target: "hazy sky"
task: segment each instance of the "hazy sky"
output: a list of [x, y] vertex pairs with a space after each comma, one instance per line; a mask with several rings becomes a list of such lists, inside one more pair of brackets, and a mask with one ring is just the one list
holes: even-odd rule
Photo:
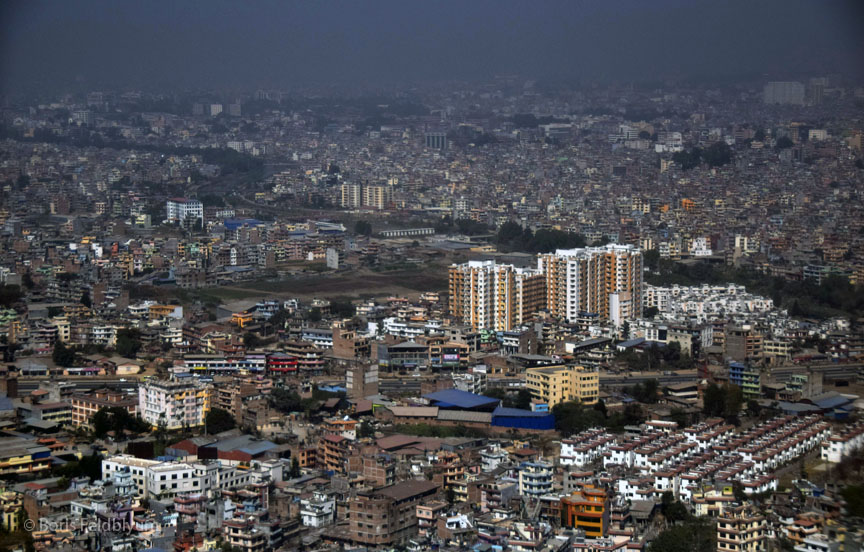
[[181, 86], [254, 86], [356, 82], [371, 84], [401, 81], [484, 78], [504, 72], [543, 78], [639, 80], [677, 76], [780, 75], [791, 72], [864, 72], [864, 0], [555, 0], [512, 1], [356, 0], [332, 1], [112, 0], [76, 1], [1, 0], [0, 5], [0, 81], [6, 90], [34, 83], [47, 88], [62, 87], [78, 78], [86, 84]]

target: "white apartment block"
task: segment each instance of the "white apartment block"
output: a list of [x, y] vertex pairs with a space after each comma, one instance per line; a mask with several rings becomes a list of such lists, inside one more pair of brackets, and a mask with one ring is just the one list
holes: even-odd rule
[[163, 425], [169, 430], [200, 426], [204, 424], [204, 419], [211, 406], [211, 388], [196, 381], [190, 379], [181, 381], [150, 380], [139, 387], [139, 401], [138, 412], [145, 421], [155, 426]]
[[166, 206], [166, 220], [169, 222], [177, 222], [181, 224], [187, 220], [198, 219], [203, 220], [203, 204], [198, 200], [194, 199], [176, 198], [172, 198], [167, 201]]

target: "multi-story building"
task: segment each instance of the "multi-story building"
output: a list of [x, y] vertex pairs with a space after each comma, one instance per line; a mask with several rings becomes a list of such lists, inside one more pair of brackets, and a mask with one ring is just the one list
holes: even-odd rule
[[0, 438], [0, 475], [16, 475], [37, 473], [49, 470], [52, 463], [51, 450], [47, 447], [41, 445], [32, 440], [19, 437]]
[[349, 539], [355, 543], [373, 546], [390, 546], [406, 542], [418, 533], [418, 519], [416, 513], [416, 507], [422, 500], [435, 494], [438, 489], [437, 483], [429, 481], [409, 480], [369, 492], [360, 492], [348, 502]]
[[596, 488], [587, 484], [580, 490], [575, 492], [571, 495], [561, 499], [561, 526], [584, 531], [586, 536], [590, 538], [598, 538], [606, 536], [609, 525], [610, 515], [610, 499], [605, 490]]
[[538, 257], [538, 268], [546, 275], [546, 305], [553, 315], [570, 322], [576, 321], [582, 313], [593, 313], [620, 326], [624, 321], [642, 317], [643, 272], [641, 251], [636, 246], [610, 244], [603, 247], [561, 250]]
[[742, 363], [734, 362], [730, 362], [729, 367], [729, 382], [741, 388], [745, 399], [758, 399], [761, 395], [761, 375], [758, 369]]
[[351, 183], [345, 183], [341, 185], [340, 205], [344, 208], [359, 208], [362, 204], [363, 196], [361, 184]]
[[799, 82], [768, 82], [765, 86], [763, 92], [763, 103], [768, 104], [804, 105], [805, 95], [805, 85]]
[[370, 207], [381, 210], [389, 207], [393, 197], [392, 188], [386, 185], [368, 185], [363, 187], [362, 195], [363, 197], [363, 206]]
[[199, 200], [182, 198], [172, 198], [167, 201], [166, 206], [166, 218], [168, 222], [175, 222], [183, 224], [186, 220], [203, 220], [203, 205]]
[[205, 417], [211, 406], [211, 388], [194, 380], [188, 379], [182, 381], [174, 380], [151, 380], [139, 387], [139, 397], [138, 412], [145, 421], [155, 426], [164, 425], [168, 430], [200, 426], [204, 424]]
[[570, 366], [556, 366], [529, 368], [526, 372], [526, 386], [531, 392], [532, 398], [547, 405], [550, 409], [560, 402], [576, 400], [584, 404], [595, 404], [599, 397], [599, 373], [595, 370], [579, 366], [568, 365]]
[[73, 395], [71, 399], [72, 414], [71, 423], [77, 427], [88, 427], [93, 416], [100, 410], [104, 408], [121, 408], [125, 410], [133, 417], [137, 415], [139, 401], [137, 397], [128, 395], [115, 390], [105, 389], [100, 389], [89, 393]]
[[727, 509], [723, 516], [719, 517], [717, 521], [717, 550], [721, 552], [729, 551], [746, 552], [752, 552], [763, 551], [767, 549], [768, 533], [766, 518], [754, 512], [746, 505]]
[[520, 495], [538, 497], [552, 492], [552, 484], [554, 472], [553, 466], [549, 463], [541, 461], [523, 462], [519, 467], [519, 477], [518, 481]]
[[544, 294], [545, 283], [543, 273], [538, 270], [516, 267], [512, 265], [497, 264], [493, 261], [470, 261], [466, 263], [451, 266], [449, 272], [450, 314], [458, 318], [461, 323], [467, 324], [476, 330], [489, 329], [500, 331], [509, 331], [527, 322], [533, 314], [545, 307]]

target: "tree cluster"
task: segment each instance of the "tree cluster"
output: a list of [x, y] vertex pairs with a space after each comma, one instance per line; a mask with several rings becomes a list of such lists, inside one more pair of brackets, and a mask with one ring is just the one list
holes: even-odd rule
[[726, 142], [720, 141], [714, 143], [703, 150], [697, 147], [687, 150], [674, 153], [672, 158], [674, 162], [679, 164], [685, 171], [697, 167], [703, 162], [710, 167], [719, 167], [729, 163], [732, 159], [732, 149]]
[[714, 383], [710, 383], [703, 393], [703, 413], [709, 417], [722, 417], [728, 419], [736, 419], [740, 412], [744, 401], [742, 390], [737, 385], [731, 384], [726, 384], [719, 386]]
[[714, 552], [716, 548], [716, 528], [714, 523], [706, 519], [695, 518], [679, 524], [672, 525], [661, 532], [648, 548], [648, 552]]
[[586, 242], [583, 236], [575, 233], [551, 229], [540, 229], [535, 233], [529, 228], [524, 229], [517, 223], [509, 221], [501, 226], [496, 236], [496, 242], [500, 251], [515, 251], [535, 253], [547, 253], [559, 249], [564, 249], [584, 247]]
[[552, 410], [555, 419], [556, 429], [567, 435], [575, 434], [594, 427], [604, 427], [612, 432], [619, 433], [624, 431], [625, 426], [639, 424], [644, 420], [644, 415], [639, 405], [635, 403], [628, 404], [622, 411], [607, 412], [605, 404], [601, 401], [591, 407], [576, 401], [569, 401], [556, 404]]
[[231, 413], [223, 409], [216, 407], [209, 410], [206, 416], [206, 424], [207, 432], [214, 434], [219, 433], [233, 429], [236, 427], [236, 423]]
[[133, 433], [142, 433], [150, 430], [150, 425], [139, 417], [132, 416], [125, 408], [119, 407], [110, 407], [108, 408], [101, 408], [93, 417], [91, 424], [93, 428], [93, 433], [96, 438], [104, 438], [108, 433], [113, 431], [116, 437], [119, 437], [126, 431]]

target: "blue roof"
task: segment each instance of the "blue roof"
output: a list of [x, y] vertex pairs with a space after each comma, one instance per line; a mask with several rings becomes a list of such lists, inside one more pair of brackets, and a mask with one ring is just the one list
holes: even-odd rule
[[223, 223], [226, 229], [233, 230], [243, 226], [244, 224], [250, 227], [254, 227], [260, 225], [261, 221], [254, 219], [226, 219]]
[[642, 343], [645, 341], [645, 337], [641, 337], [622, 342], [617, 344], [617, 347], [624, 347], [626, 348], [633, 347]]
[[778, 404], [778, 408], [784, 412], [791, 413], [813, 412], [817, 412], [821, 409], [818, 407], [813, 405], [801, 403], [793, 403], [784, 401], [780, 401]]
[[814, 400], [814, 404], [823, 409], [830, 409], [835, 408], [846, 405], [851, 402], [853, 402], [849, 399], [841, 395], [836, 396], [823, 398], [822, 399]]
[[0, 411], [11, 411], [16, 410], [11, 400], [7, 396], [3, 395], [0, 398]]
[[548, 412], [537, 412], [523, 409], [502, 407], [500, 406], [494, 410], [493, 415], [495, 417], [503, 416], [504, 417], [545, 417], [551, 414]]
[[494, 404], [498, 404], [501, 400], [455, 389], [448, 389], [424, 395], [425, 398], [438, 403], [438, 406], [451, 406], [459, 408], [474, 408]]

